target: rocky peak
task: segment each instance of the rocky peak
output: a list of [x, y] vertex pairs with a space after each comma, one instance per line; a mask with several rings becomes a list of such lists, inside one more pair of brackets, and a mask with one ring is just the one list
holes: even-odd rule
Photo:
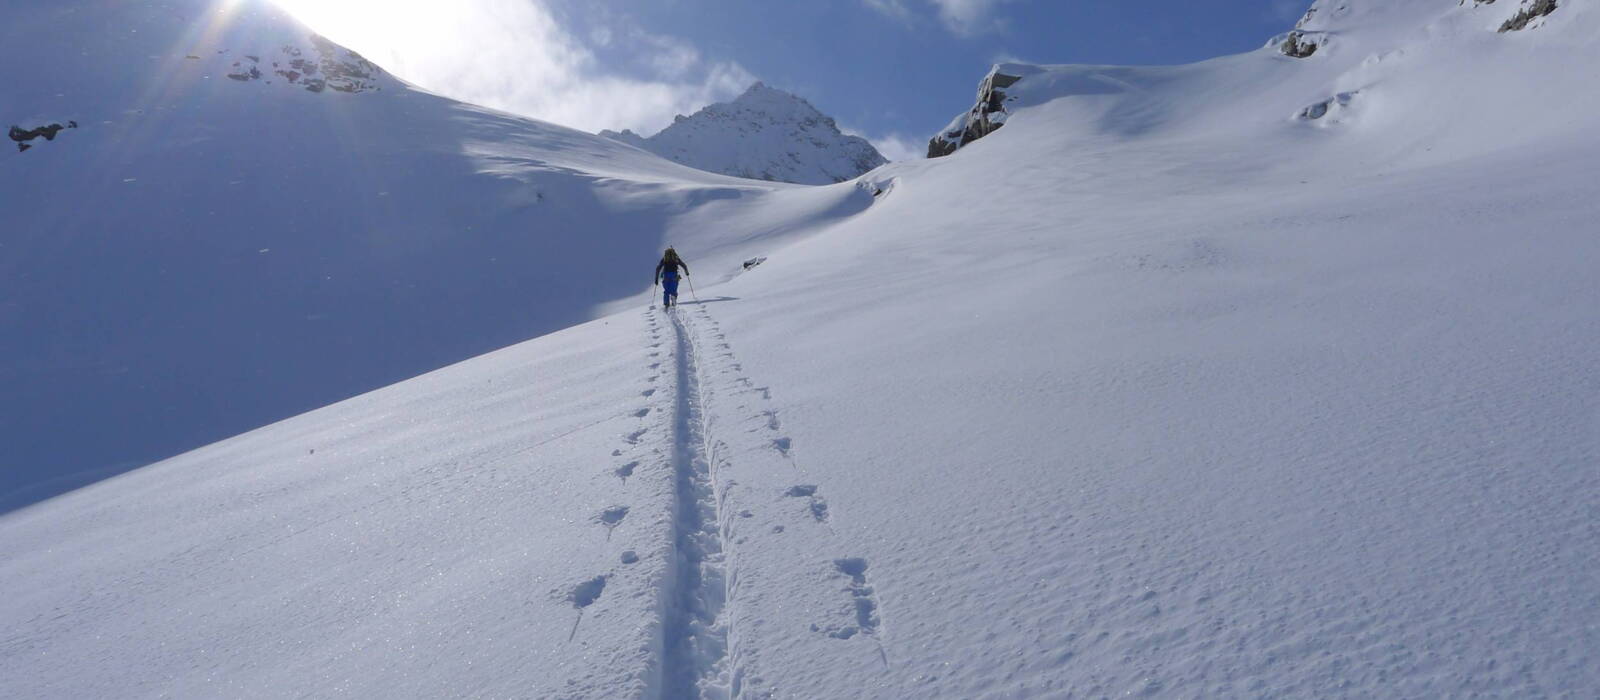
[[688, 116], [678, 115], [667, 128], [647, 139], [631, 131], [601, 131], [600, 135], [638, 147], [688, 166], [739, 177], [806, 184], [829, 184], [852, 179], [888, 161], [864, 138], [842, 134], [835, 121], [798, 96], [757, 82], [731, 102], [712, 104]]

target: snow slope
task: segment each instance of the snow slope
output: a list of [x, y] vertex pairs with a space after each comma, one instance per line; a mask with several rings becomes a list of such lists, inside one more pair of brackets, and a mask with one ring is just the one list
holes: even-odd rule
[[[769, 258], [740, 275], [728, 260], [695, 268], [721, 276], [672, 313], [637, 306], [123, 475], [0, 519], [2, 694], [23, 697], [352, 694], [553, 697], [1438, 697], [1589, 697], [1600, 688], [1599, 382], [1594, 184], [1599, 19], [1592, 4], [1574, 0], [1522, 33], [1495, 33], [1517, 6], [1340, 1], [1318, 30], [1337, 38], [1304, 61], [1261, 51], [1178, 68], [1032, 67], [1003, 128], [943, 159], [891, 165], [870, 175], [872, 206], [847, 212], [792, 198], [861, 190], [853, 185], [787, 191], [689, 214], [671, 234], [694, 266], [699, 233]], [[1363, 97], [1336, 121], [1298, 119], [1303, 106], [1355, 86]]]
[[22, 505], [93, 480], [589, 318], [600, 304], [638, 292], [674, 218], [710, 202], [764, 198], [785, 186], [747, 182], [690, 169], [597, 136], [444, 100], [403, 84], [262, 2], [144, 1], [113, 3], [8, 4], [0, 39], [0, 61], [12, 69], [0, 92], [0, 121], [28, 130], [53, 123], [78, 125], [0, 153], [0, 184], [8, 220], [0, 236], [0, 425], [0, 509]]
[[815, 185], [832, 184], [852, 179], [888, 162], [864, 137], [843, 134], [833, 121], [802, 98], [757, 82], [732, 102], [712, 104], [687, 117], [679, 115], [674, 123], [647, 139], [626, 129], [622, 132], [602, 131], [601, 135], [656, 153], [673, 161], [699, 169], [744, 178]]

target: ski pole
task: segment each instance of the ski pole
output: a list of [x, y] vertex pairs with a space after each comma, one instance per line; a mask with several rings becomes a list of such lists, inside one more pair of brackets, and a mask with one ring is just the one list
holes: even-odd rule
[[691, 291], [691, 296], [697, 304], [698, 303], [698, 299], [695, 293], [694, 288], [692, 281], [692, 277], [686, 274], [685, 278], [689, 283]]

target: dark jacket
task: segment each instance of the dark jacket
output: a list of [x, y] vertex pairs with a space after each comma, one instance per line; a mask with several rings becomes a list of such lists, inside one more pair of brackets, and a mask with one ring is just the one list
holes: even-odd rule
[[671, 279], [675, 280], [678, 276], [678, 268], [681, 267], [684, 274], [688, 274], [688, 266], [680, 259], [671, 259], [663, 258], [656, 267], [654, 280], [658, 281], [662, 280]]

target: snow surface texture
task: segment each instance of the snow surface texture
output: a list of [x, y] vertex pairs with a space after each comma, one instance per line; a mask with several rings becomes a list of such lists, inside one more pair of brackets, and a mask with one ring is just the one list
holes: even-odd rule
[[[0, 154], [6, 220], [0, 235], [0, 490], [0, 512], [69, 488], [593, 317], [597, 306], [640, 290], [676, 217], [706, 204], [762, 198], [790, 186], [744, 181], [687, 168], [594, 135], [456, 103], [410, 88], [260, 2], [157, 2], [11, 4], [0, 27], [0, 64], [12, 67], [0, 88], [0, 122], [29, 131], [53, 123], [78, 125]], [[725, 252], [704, 242], [696, 259], [741, 261], [758, 252], [727, 236]], [[861, 203], [849, 190], [801, 195], [786, 202], [837, 198]]]
[[[854, 184], [719, 201], [673, 219], [669, 230], [694, 267], [696, 248], [744, 236], [766, 263], [691, 291], [671, 313], [645, 304], [291, 419], [0, 517], [0, 666], [3, 697], [353, 696], [881, 698], [1152, 697], [1594, 697], [1600, 690], [1600, 387], [1596, 217], [1592, 164], [1600, 154], [1600, 14], [1574, 0], [1521, 32], [1496, 33], [1517, 6], [1341, 0], [1305, 28], [1335, 37], [1305, 60], [1262, 51], [1177, 68], [1027, 67], [1005, 127], [943, 159], [891, 165]], [[1343, 93], [1357, 94], [1337, 125], [1299, 118], [1304, 107]]]
[[659, 154], [664, 157], [695, 168], [743, 178], [816, 185], [837, 183], [852, 179], [888, 162], [864, 137], [842, 134], [834, 122], [800, 97], [757, 83], [732, 102], [712, 104], [687, 117], [679, 115], [671, 126], [646, 139], [631, 131], [601, 131], [601, 135]]

